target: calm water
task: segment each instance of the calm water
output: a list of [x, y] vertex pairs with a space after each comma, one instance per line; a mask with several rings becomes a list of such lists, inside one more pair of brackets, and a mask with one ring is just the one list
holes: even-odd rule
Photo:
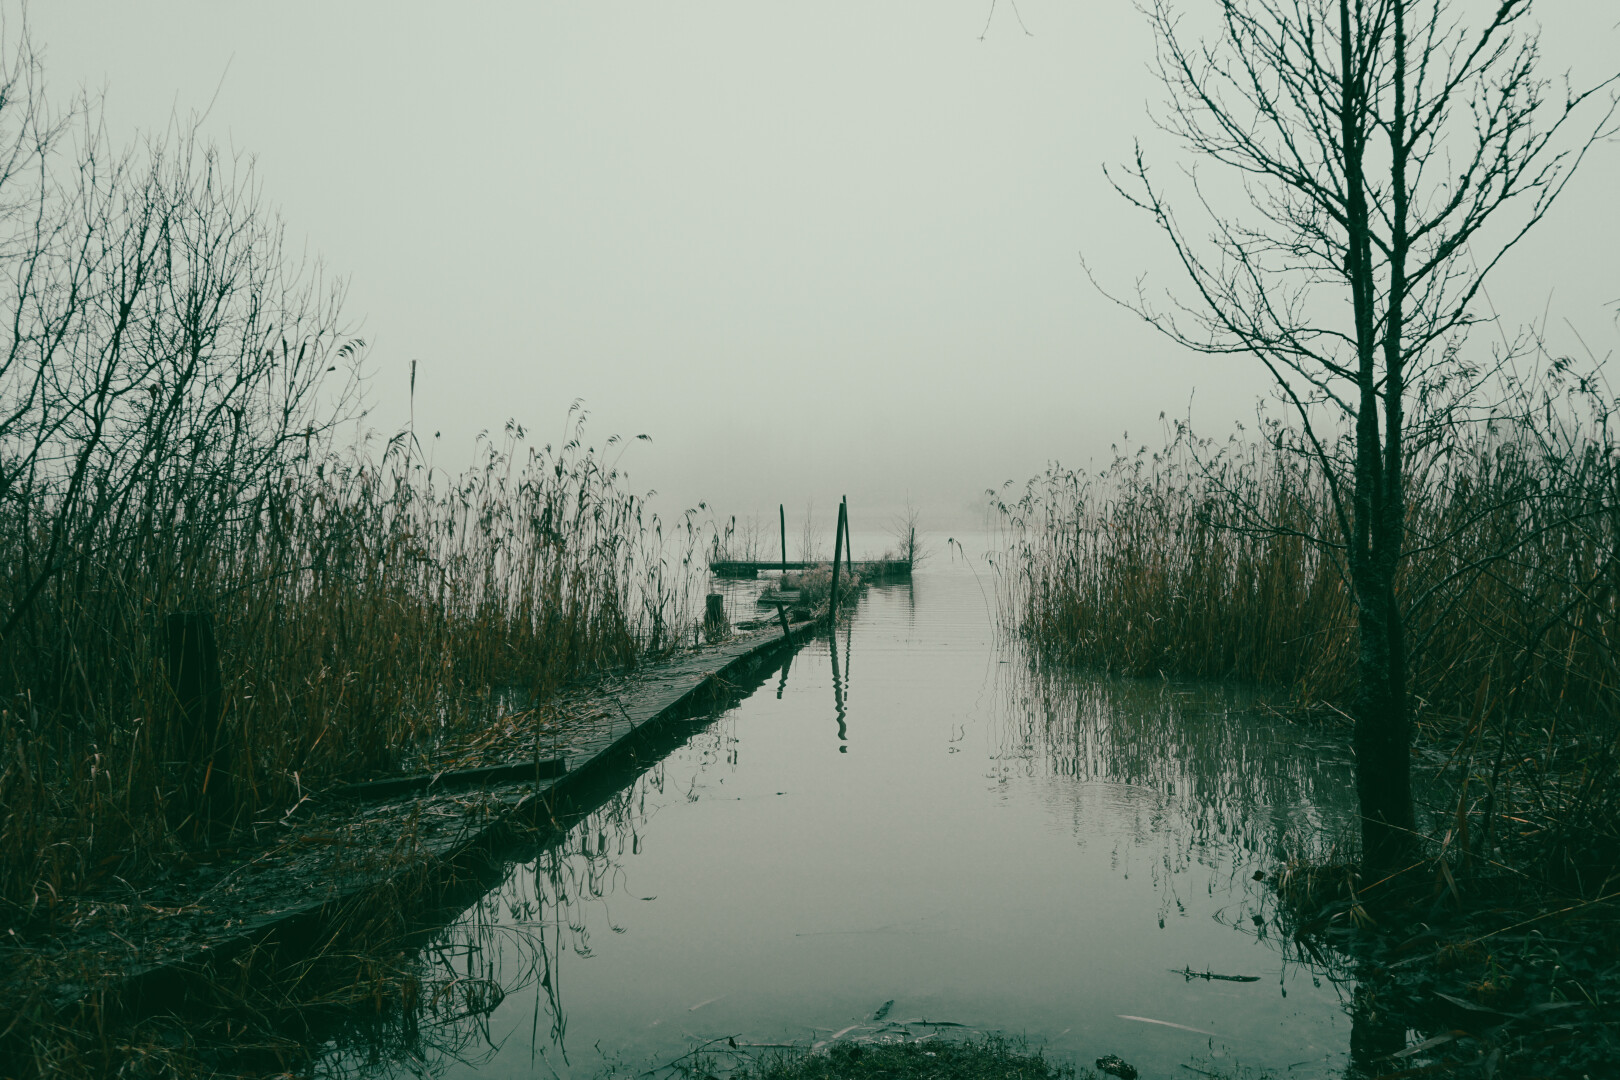
[[[1343, 1076], [1351, 1034], [1342, 988], [1293, 963], [1267, 927], [1265, 890], [1250, 875], [1301, 843], [1345, 831], [1354, 798], [1348, 754], [1257, 713], [1231, 688], [1042, 675], [992, 631], [990, 578], [942, 549], [912, 583], [871, 589], [836, 644], [819, 640], [574, 831], [563, 848], [512, 868], [505, 882], [422, 955], [440, 997], [410, 1040], [328, 1053], [329, 1070], [489, 1076], [637, 1074], [713, 1039], [806, 1045], [830, 1039], [895, 1036], [871, 1018], [888, 1002], [887, 1021], [919, 1019], [1024, 1035], [1054, 1055], [1084, 1062], [1116, 1053], [1150, 1076], [1195, 1075], [1178, 1066], [1266, 1068], [1287, 1076]], [[1253, 983], [1186, 979], [1185, 969], [1257, 977]]]

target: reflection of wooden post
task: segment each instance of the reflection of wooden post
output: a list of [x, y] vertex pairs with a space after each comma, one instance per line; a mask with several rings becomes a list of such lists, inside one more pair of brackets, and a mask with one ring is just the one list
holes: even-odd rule
[[227, 801], [230, 793], [223, 766], [228, 754], [220, 728], [223, 695], [217, 646], [210, 615], [198, 612], [181, 612], [168, 615], [165, 621], [165, 660], [169, 685], [178, 707], [179, 743], [182, 759], [200, 769], [193, 788], [199, 808], [205, 796], [217, 806]]
[[829, 625], [829, 650], [832, 671], [836, 720], [838, 728], [839, 753], [847, 753], [847, 742], [846, 705], [844, 693], [844, 680], [840, 673], [837, 655], [836, 620]]

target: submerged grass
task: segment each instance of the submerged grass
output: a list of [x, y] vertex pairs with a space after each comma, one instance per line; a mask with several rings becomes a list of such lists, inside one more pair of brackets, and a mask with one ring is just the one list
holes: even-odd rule
[[734, 1080], [1078, 1080], [1090, 1080], [1096, 1075], [1088, 1070], [1077, 1072], [1073, 1065], [1049, 1062], [1039, 1050], [1031, 1050], [1025, 1043], [994, 1035], [967, 1041], [934, 1040], [886, 1043], [839, 1043], [823, 1052], [785, 1051], [735, 1066], [712, 1055], [698, 1055], [676, 1066], [673, 1074], [685, 1080], [710, 1080], [718, 1074]]

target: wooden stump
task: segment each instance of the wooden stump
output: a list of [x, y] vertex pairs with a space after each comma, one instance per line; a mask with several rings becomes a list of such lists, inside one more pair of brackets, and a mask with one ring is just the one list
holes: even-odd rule
[[168, 682], [174, 701], [170, 745], [175, 747], [189, 774], [183, 783], [187, 805], [184, 810], [200, 821], [206, 817], [221, 820], [229, 808], [234, 794], [227, 769], [231, 750], [222, 725], [223, 693], [217, 644], [211, 617], [203, 612], [177, 612], [165, 617], [164, 657]]
[[705, 639], [711, 643], [722, 640], [730, 634], [730, 624], [725, 612], [724, 595], [711, 593], [706, 596], [706, 607], [703, 627]]

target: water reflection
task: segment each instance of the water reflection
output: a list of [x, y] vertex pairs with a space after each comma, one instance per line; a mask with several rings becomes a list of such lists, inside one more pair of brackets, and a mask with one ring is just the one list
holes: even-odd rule
[[845, 681], [840, 672], [836, 631], [829, 634], [828, 643], [828, 653], [831, 663], [833, 696], [839, 743], [839, 753], [847, 753], [847, 712], [845, 702]]
[[1347, 832], [1354, 813], [1347, 786], [1353, 781], [1352, 760], [1343, 745], [1312, 737], [1309, 731], [1270, 719], [1257, 708], [1252, 691], [1226, 685], [1081, 676], [1015, 655], [997, 667], [998, 746], [994, 758], [995, 775], [1002, 782], [1015, 775], [1042, 782], [1050, 791], [1067, 793], [1075, 835], [1083, 841], [1085, 801], [1100, 783], [1141, 789], [1132, 802], [1139, 836], [1155, 833], [1174, 837], [1183, 858], [1211, 861], [1218, 853], [1229, 862], [1234, 848], [1257, 861], [1278, 862], [1316, 850]]
[[[1120, 785], [1133, 791], [1131, 820], [1139, 837], [1158, 836], [1164, 844], [1152, 871], [1162, 899], [1158, 919], [1186, 912], [1175, 883], [1190, 864], [1210, 868], [1205, 891], [1226, 890], [1236, 902], [1222, 914], [1233, 927], [1273, 949], [1285, 984], [1290, 965], [1335, 990], [1350, 1019], [1347, 1078], [1373, 1077], [1389, 1072], [1392, 1056], [1417, 1040], [1403, 1017], [1390, 1014], [1370, 975], [1350, 958], [1288, 933], [1267, 890], [1240, 881], [1246, 863], [1264, 866], [1317, 857], [1347, 839], [1354, 823], [1353, 762], [1347, 747], [1294, 726], [1269, 721], [1259, 713], [1253, 691], [1216, 685], [1102, 678], [1085, 679], [1028, 660], [998, 665], [1000, 736], [994, 776], [1002, 783], [1014, 777], [1043, 784], [1056, 793], [1077, 843], [1087, 842], [1087, 784]], [[1187, 970], [1188, 979], [1210, 975]]]
[[[672, 794], [662, 761], [677, 747], [687, 746], [699, 759], [701, 769], [737, 762], [736, 737], [700, 724], [728, 709], [779, 673], [778, 692], [784, 687], [794, 653], [788, 650], [777, 667], [735, 685], [725, 699], [693, 714], [700, 726], [673, 724], [658, 730], [616, 759], [604, 760], [601, 772], [556, 809], [551, 829], [505, 853], [492, 876], [452, 885], [444, 918], [406, 933], [404, 951], [372, 973], [377, 990], [372, 1009], [340, 1009], [328, 1016], [306, 1011], [307, 1036], [323, 1044], [313, 1075], [351, 1079], [403, 1075], [438, 1075], [451, 1066], [479, 1072], [502, 1051], [508, 1039], [491, 1032], [490, 1017], [503, 1005], [528, 993], [531, 1043], [568, 1068], [568, 1014], [563, 1005], [565, 956], [588, 961], [594, 954], [591, 926], [602, 923], [614, 936], [628, 932], [616, 919], [614, 900], [653, 902], [657, 896], [623, 897], [625, 859], [642, 854], [646, 826], [652, 816], [647, 800]], [[696, 802], [697, 794], [688, 788], [685, 799]]]
[[776, 689], [776, 695], [777, 699], [781, 699], [787, 685], [788, 677], [791, 667], [792, 656], [790, 654], [784, 661], [780, 669], [780, 677]]
[[[1378, 1041], [1375, 1010], [1357, 1007], [1269, 927], [1266, 890], [1249, 875], [1346, 828], [1353, 790], [1346, 754], [1265, 716], [1243, 693], [1226, 688], [1084, 677], [1043, 668], [995, 637], [974, 578], [958, 570], [869, 592], [848, 627], [808, 644], [799, 670], [779, 667], [773, 693], [758, 694], [660, 754], [660, 762], [571, 825], [560, 844], [524, 855], [503, 883], [437, 936], [417, 963], [439, 973], [423, 1005], [478, 987], [469, 1007], [419, 1015], [398, 1052], [349, 1045], [326, 1059], [330, 1071], [590, 1077], [606, 1072], [640, 1075], [716, 1037], [746, 1044], [899, 1037], [917, 1017], [1026, 1034], [1070, 1060], [1118, 1053], [1149, 1074], [1173, 1072], [1199, 1054], [1315, 1077], [1342, 1074], [1351, 1044]], [[864, 656], [861, 694], [850, 694], [855, 649]], [[830, 693], [838, 739], [826, 737]]]

